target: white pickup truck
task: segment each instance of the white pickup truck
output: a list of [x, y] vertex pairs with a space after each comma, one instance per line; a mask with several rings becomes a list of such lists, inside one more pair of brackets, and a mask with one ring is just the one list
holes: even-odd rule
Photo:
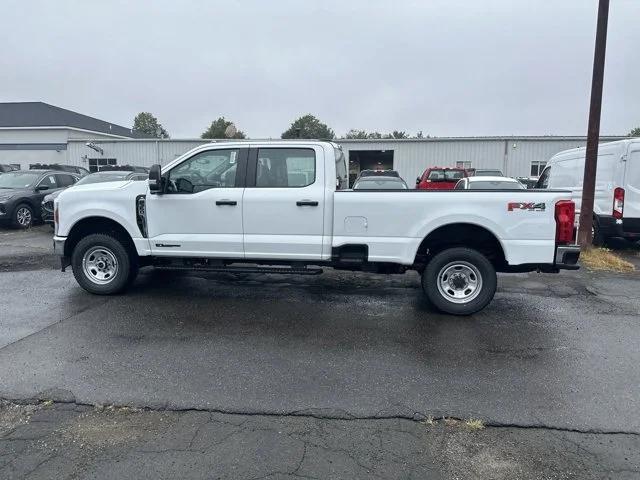
[[340, 147], [332, 142], [298, 140], [294, 141], [256, 141], [212, 143], [195, 148], [165, 166], [153, 165], [148, 182], [125, 181], [82, 185], [65, 190], [55, 201], [55, 226], [54, 247], [62, 257], [62, 270], [71, 265], [78, 284], [93, 294], [112, 294], [124, 290], [134, 279], [140, 266], [179, 270], [313, 274], [321, 273], [323, 267], [392, 274], [415, 270], [421, 275], [424, 292], [439, 310], [453, 314], [468, 315], [487, 306], [496, 291], [496, 272], [557, 272], [561, 269], [576, 269], [580, 250], [574, 244], [574, 206], [568, 191], [536, 190], [348, 190], [346, 159]]

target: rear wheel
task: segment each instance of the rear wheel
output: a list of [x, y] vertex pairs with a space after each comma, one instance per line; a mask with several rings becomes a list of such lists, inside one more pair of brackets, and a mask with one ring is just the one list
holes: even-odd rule
[[92, 234], [82, 239], [74, 248], [71, 258], [71, 263], [74, 275], [81, 287], [91, 293], [105, 295], [119, 293], [127, 287], [132, 277], [132, 259], [125, 245], [117, 238], [107, 234]]
[[495, 293], [497, 282], [495, 269], [489, 260], [478, 251], [463, 247], [457, 247], [442, 251], [434, 256], [428, 264], [422, 275], [422, 286], [425, 293], [434, 306], [443, 312], [455, 315], [469, 315], [483, 309], [492, 299]]

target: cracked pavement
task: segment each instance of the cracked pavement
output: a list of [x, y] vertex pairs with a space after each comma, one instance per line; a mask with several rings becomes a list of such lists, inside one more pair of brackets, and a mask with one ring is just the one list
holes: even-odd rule
[[[640, 478], [640, 380], [639, 365], [640, 277], [637, 273], [618, 275], [582, 271], [548, 275], [502, 275], [495, 301], [481, 313], [469, 318], [455, 318], [435, 313], [421, 295], [417, 275], [382, 276], [330, 271], [319, 277], [251, 275], [194, 275], [143, 271], [130, 292], [120, 297], [94, 297], [78, 288], [71, 274], [51, 269], [56, 260], [41, 251], [51, 238], [44, 226], [29, 232], [0, 231], [0, 397], [9, 401], [0, 407], [0, 478], [612, 478]], [[488, 427], [474, 431], [464, 423], [471, 418], [482, 420]]]

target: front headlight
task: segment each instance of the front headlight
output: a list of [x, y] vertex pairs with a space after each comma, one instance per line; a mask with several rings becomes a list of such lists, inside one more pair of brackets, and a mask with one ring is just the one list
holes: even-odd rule
[[15, 195], [12, 194], [1, 194], [0, 197], [0, 201], [6, 201], [10, 199]]

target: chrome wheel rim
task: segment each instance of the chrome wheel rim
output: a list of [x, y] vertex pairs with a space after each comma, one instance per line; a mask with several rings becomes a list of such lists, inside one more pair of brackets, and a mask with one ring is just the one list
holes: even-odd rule
[[462, 261], [450, 262], [442, 268], [438, 274], [437, 279], [437, 283], [439, 292], [444, 298], [453, 303], [460, 304], [465, 304], [475, 299], [479, 294], [482, 288], [482, 277], [479, 271], [473, 264]]
[[116, 277], [118, 270], [118, 262], [115, 256], [111, 250], [105, 247], [99, 246], [90, 249], [84, 254], [82, 262], [84, 275], [94, 283], [101, 285], [109, 284]]
[[20, 207], [16, 213], [17, 223], [23, 227], [27, 227], [31, 224], [32, 220], [32, 215], [30, 209], [25, 207]]

